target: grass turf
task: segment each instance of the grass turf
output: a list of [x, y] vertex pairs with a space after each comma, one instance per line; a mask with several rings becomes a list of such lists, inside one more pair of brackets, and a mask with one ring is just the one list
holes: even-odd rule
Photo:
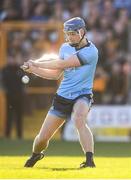
[[5, 139], [0, 139], [0, 178], [4, 179], [5, 178], [51, 178], [75, 178], [79, 179], [84, 178], [105, 178], [103, 179], [118, 178], [123, 179], [127, 178], [131, 178], [131, 172], [130, 174], [131, 166], [131, 143], [95, 143], [95, 160], [97, 167], [95, 168], [78, 169], [79, 165], [84, 159], [84, 157], [80, 147], [79, 143], [75, 142], [53, 141], [51, 142], [45, 158], [37, 163], [37, 165], [33, 168], [23, 168], [23, 165], [28, 157], [31, 151], [32, 141], [28, 140], [12, 140], [12, 141]]

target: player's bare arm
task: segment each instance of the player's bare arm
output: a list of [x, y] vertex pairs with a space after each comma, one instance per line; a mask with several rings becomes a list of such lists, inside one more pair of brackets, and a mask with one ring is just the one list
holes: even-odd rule
[[51, 61], [46, 61], [44, 60], [40, 62], [36, 61], [34, 61], [30, 60], [25, 63], [24, 64], [28, 66], [33, 66], [46, 69], [57, 69], [62, 70], [66, 68], [77, 67], [81, 65], [79, 60], [77, 56], [76, 55], [72, 55], [72, 56], [65, 60], [59, 59], [58, 59]]
[[30, 73], [34, 74], [41, 77], [45, 79], [58, 80], [61, 76], [63, 73], [63, 71], [59, 69], [58, 70], [54, 69], [56, 70], [50, 69], [45, 69], [36, 67], [32, 65], [31, 64], [27, 70], [24, 70]]

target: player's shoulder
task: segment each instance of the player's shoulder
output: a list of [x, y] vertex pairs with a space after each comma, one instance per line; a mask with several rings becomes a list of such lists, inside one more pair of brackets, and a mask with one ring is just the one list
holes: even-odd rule
[[71, 48], [71, 45], [70, 47], [69, 43], [66, 42], [62, 44], [60, 48], [63, 49]]
[[98, 50], [94, 43], [90, 41], [87, 41], [87, 44], [85, 46], [78, 49], [76, 49], [82, 53], [90, 53], [88, 54], [94, 53], [98, 53]]
[[60, 48], [59, 51], [59, 55], [61, 59], [64, 59], [64, 54], [72, 51], [71, 46], [67, 43], [63, 43]]
[[91, 41], [87, 41], [90, 43], [90, 47], [95, 48], [97, 49], [96, 45]]
[[92, 51], [94, 51], [98, 53], [98, 49], [95, 44], [91, 41], [87, 41], [89, 42], [89, 49], [87, 50]]

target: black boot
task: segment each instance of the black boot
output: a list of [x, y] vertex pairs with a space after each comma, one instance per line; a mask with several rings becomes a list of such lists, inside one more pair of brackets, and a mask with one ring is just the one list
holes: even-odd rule
[[25, 167], [33, 167], [36, 163], [38, 161], [44, 158], [44, 154], [42, 153], [38, 153], [40, 154], [33, 153], [31, 157], [27, 160], [24, 166]]
[[85, 162], [84, 162], [80, 164], [80, 168], [84, 168], [88, 167], [92, 168], [96, 167], [94, 161], [92, 160], [93, 161]]

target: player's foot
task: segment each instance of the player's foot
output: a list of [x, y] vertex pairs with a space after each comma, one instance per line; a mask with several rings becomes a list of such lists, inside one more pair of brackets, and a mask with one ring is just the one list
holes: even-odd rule
[[89, 161], [91, 162], [84, 162], [80, 164], [80, 168], [84, 168], [88, 167], [92, 168], [96, 167], [94, 161]]
[[33, 167], [36, 163], [38, 161], [44, 158], [44, 154], [42, 153], [37, 154], [33, 153], [33, 154], [26, 162], [24, 166], [25, 167]]

